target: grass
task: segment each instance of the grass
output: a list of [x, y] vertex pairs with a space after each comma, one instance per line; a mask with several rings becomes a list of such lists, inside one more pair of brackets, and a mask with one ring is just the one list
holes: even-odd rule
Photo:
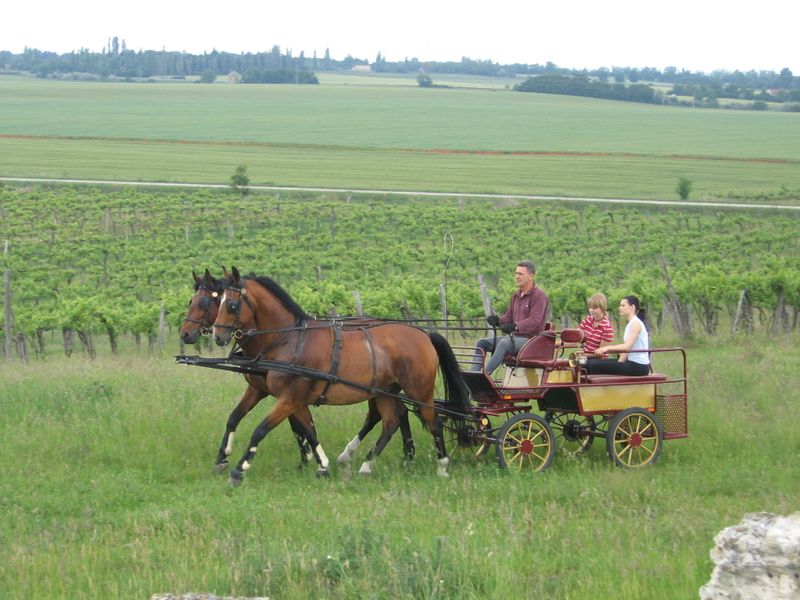
[[5, 154], [1, 176], [164, 182], [227, 183], [238, 165], [246, 165], [251, 184], [355, 189], [431, 191], [461, 193], [533, 194], [611, 198], [677, 199], [674, 189], [679, 177], [687, 177], [694, 182], [692, 199], [730, 193], [772, 193], [782, 187], [800, 189], [800, 170], [797, 164], [785, 162], [757, 162], [634, 156], [594, 155], [572, 156], [500, 154], [494, 155], [432, 153], [416, 150], [255, 145], [105, 140], [30, 139], [0, 138], [0, 150]]
[[[639, 473], [614, 469], [599, 441], [581, 460], [558, 458], [546, 474], [517, 476], [500, 471], [493, 461], [454, 457], [449, 480], [436, 478], [430, 436], [416, 427], [417, 459], [406, 465], [396, 440], [390, 444], [370, 478], [359, 477], [352, 468], [335, 468], [329, 480], [317, 480], [310, 469], [297, 470], [297, 450], [285, 424], [265, 439], [242, 487], [234, 490], [209, 473], [227, 416], [244, 386], [237, 375], [174, 366], [169, 358], [50, 359], [25, 366], [0, 366], [0, 508], [0, 586], [6, 598], [142, 598], [161, 591], [197, 591], [282, 598], [524, 598], [535, 596], [575, 599], [612, 596], [620, 599], [693, 597], [713, 568], [708, 555], [716, 531], [738, 522], [745, 513], [763, 510], [785, 515], [796, 510], [796, 482], [800, 476], [800, 444], [794, 430], [799, 414], [789, 387], [800, 375], [793, 353], [797, 339], [765, 340], [727, 340], [719, 346], [701, 344], [690, 350], [690, 439], [666, 442], [660, 463]], [[314, 410], [318, 428], [329, 455], [333, 458], [359, 426], [364, 405]], [[242, 424], [234, 453], [237, 458], [266, 407], [259, 406]]]
[[[0, 150], [5, 155], [0, 175], [226, 183], [236, 165], [246, 164], [254, 183], [357, 188], [671, 198], [678, 176], [693, 179], [697, 195], [757, 192], [800, 187], [800, 119], [793, 113], [698, 110], [548, 95], [514, 93], [497, 87], [422, 89], [408, 85], [404, 78], [330, 75], [318, 86], [204, 85], [163, 83], [141, 84], [48, 81], [0, 76]], [[460, 153], [430, 153], [438, 149]]]

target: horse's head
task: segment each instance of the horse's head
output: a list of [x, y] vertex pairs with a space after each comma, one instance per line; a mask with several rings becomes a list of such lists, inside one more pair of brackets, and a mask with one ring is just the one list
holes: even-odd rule
[[212, 326], [217, 316], [220, 304], [220, 300], [223, 290], [223, 282], [212, 276], [207, 268], [203, 277], [199, 277], [193, 270], [192, 274], [195, 281], [194, 287], [195, 293], [189, 302], [187, 314], [179, 332], [181, 341], [186, 344], [193, 344], [198, 340], [199, 336], [209, 334]]
[[254, 324], [254, 312], [253, 307], [247, 295], [246, 280], [242, 279], [237, 268], [233, 266], [231, 273], [225, 278], [223, 295], [220, 300], [219, 308], [216, 319], [213, 324], [213, 333], [215, 342], [221, 346], [228, 344], [232, 338], [241, 339], [241, 329], [242, 325]]

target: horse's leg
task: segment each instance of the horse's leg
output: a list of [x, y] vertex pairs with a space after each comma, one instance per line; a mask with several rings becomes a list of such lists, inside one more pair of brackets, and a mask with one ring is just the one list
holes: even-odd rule
[[328, 469], [329, 463], [326, 457], [323, 463], [324, 454], [317, 438], [312, 416], [308, 406], [301, 406], [294, 414], [289, 416], [290, 422], [300, 445], [302, 461], [306, 464], [312, 456], [318, 464], [317, 477], [327, 477], [329, 473]]
[[434, 394], [435, 370], [425, 383], [426, 378], [419, 374], [413, 379], [409, 380], [402, 385], [408, 396], [418, 402], [420, 417], [433, 435], [437, 458], [437, 475], [444, 477], [449, 477], [448, 471], [449, 459], [447, 455], [442, 419], [437, 414], [434, 407]]
[[[243, 479], [244, 472], [250, 468], [258, 446], [265, 436], [285, 419], [305, 405], [299, 406], [290, 399], [279, 397], [271, 411], [253, 432], [248, 449], [235, 468], [231, 471], [229, 480], [232, 485], [240, 485]], [[309, 431], [309, 440], [319, 458], [321, 466], [327, 469], [329, 462], [327, 457], [313, 432]]]
[[230, 414], [226, 425], [226, 429], [218, 453], [214, 466], [214, 472], [221, 473], [228, 467], [228, 457], [232, 453], [233, 445], [234, 433], [241, 421], [260, 400], [268, 394], [249, 384], [240, 401]]
[[337, 458], [337, 463], [342, 464], [349, 463], [357, 449], [365, 437], [381, 419], [380, 414], [377, 409], [374, 398], [370, 398], [368, 403], [369, 407], [363, 426], [358, 433], [346, 446]]
[[372, 473], [372, 465], [381, 453], [398, 427], [399, 423], [396, 401], [389, 399], [384, 398], [376, 400], [377, 407], [382, 419], [383, 428], [374, 448], [369, 453], [359, 469], [359, 473], [364, 475]]
[[297, 441], [300, 453], [301, 467], [308, 463], [312, 457], [319, 462], [308, 439], [308, 431], [315, 432], [315, 428], [312, 415], [307, 407], [304, 409], [299, 410], [296, 414], [289, 416], [289, 423]]
[[403, 442], [404, 454], [407, 459], [412, 459], [415, 454], [415, 447], [411, 431], [409, 420], [409, 412], [407, 406], [403, 405], [398, 406], [399, 416], [399, 426], [401, 431]]
[[444, 477], [449, 477], [448, 469], [449, 461], [444, 436], [443, 420], [436, 413], [434, 408], [428, 405], [420, 407], [420, 416], [433, 435], [437, 458], [437, 475]]

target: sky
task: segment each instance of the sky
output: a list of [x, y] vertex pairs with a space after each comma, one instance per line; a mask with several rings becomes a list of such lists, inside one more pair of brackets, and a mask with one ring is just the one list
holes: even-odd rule
[[268, 51], [275, 45], [294, 54], [323, 56], [327, 48], [336, 60], [350, 56], [374, 61], [378, 53], [391, 62], [415, 57], [422, 61], [458, 61], [466, 57], [503, 63], [554, 64], [567, 68], [630, 67], [673, 67], [694, 71], [770, 70], [778, 72], [786, 66], [800, 76], [800, 47], [797, 43], [800, 0], [775, 0], [764, 4], [731, 0], [606, 0], [487, 0], [478, 3], [472, 0], [309, 0], [302, 2], [287, 0], [139, 0], [124, 2], [109, 0], [8, 0], [0, 10], [0, 49], [19, 53], [26, 47], [62, 53], [84, 48], [100, 52], [112, 36], [124, 39], [129, 50], [165, 50], [201, 53], [216, 50], [236, 53]]

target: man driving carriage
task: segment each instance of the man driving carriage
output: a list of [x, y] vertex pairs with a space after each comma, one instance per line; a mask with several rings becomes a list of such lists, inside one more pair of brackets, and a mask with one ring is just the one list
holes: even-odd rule
[[[504, 333], [512, 335], [487, 337], [479, 340], [475, 346], [493, 354], [484, 367], [489, 376], [502, 362], [505, 355], [509, 354], [516, 355], [528, 339], [543, 330], [546, 322], [549, 302], [547, 295], [535, 283], [535, 266], [533, 262], [526, 260], [518, 262], [515, 271], [515, 282], [518, 289], [511, 295], [508, 307], [501, 316], [491, 315], [486, 319], [489, 324], [500, 329]], [[476, 371], [482, 360], [479, 355], [475, 363]]]

